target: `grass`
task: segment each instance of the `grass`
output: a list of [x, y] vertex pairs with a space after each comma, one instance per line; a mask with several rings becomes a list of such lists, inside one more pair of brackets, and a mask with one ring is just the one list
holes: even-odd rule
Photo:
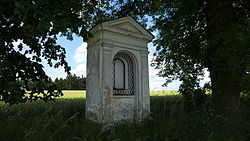
[[104, 140], [111, 141], [190, 141], [214, 140], [237, 141], [246, 141], [250, 140], [250, 105], [249, 99], [244, 97], [242, 101], [244, 107], [241, 111], [240, 116], [230, 118], [215, 114], [210, 108], [198, 109], [190, 112], [186, 107], [182, 96], [178, 95], [176, 91], [157, 91], [151, 92], [151, 117], [139, 124], [131, 123], [126, 123], [120, 124], [112, 128], [104, 130], [102, 126], [88, 121], [84, 119], [85, 99], [85, 92], [81, 91], [65, 91], [65, 95], [54, 102], [46, 102], [39, 101], [11, 106], [3, 104], [0, 105], [0, 141], [44, 141], [48, 140], [55, 141], [100, 141]]
[[175, 95], [179, 95], [179, 92], [175, 90], [160, 90], [156, 91], [150, 91], [150, 96], [168, 96]]
[[86, 96], [86, 91], [82, 90], [65, 90], [63, 91], [64, 95], [61, 97], [59, 98], [64, 99], [71, 99], [80, 98], [84, 98], [85, 100]]
[[[68, 99], [82, 98], [86, 98], [86, 91], [80, 90], [65, 90], [63, 91], [64, 95], [61, 97], [59, 98]], [[150, 94], [152, 96], [166, 96], [175, 95], [179, 95], [179, 92], [175, 90], [161, 90], [159, 91], [151, 91]]]

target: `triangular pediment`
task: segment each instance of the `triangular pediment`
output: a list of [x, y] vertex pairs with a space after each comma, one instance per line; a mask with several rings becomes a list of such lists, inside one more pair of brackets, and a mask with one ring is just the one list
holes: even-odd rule
[[139, 34], [144, 34], [133, 25], [129, 22], [125, 22], [123, 23], [112, 26], [115, 28], [126, 31]]
[[128, 35], [134, 36], [138, 38], [148, 39], [146, 40], [151, 41], [153, 39], [153, 35], [132, 18], [133, 17], [127, 16], [129, 17], [120, 18], [118, 19], [105, 22], [99, 25], [99, 28], [97, 30], [105, 29], [107, 32], [107, 30], [113, 32]]

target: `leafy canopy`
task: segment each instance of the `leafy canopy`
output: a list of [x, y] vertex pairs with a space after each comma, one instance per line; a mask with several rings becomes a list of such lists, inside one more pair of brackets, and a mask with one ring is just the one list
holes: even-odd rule
[[[70, 67], [65, 59], [66, 52], [65, 48], [57, 44], [57, 36], [64, 36], [69, 40], [73, 40], [73, 34], [75, 34], [82, 37], [85, 42], [91, 35], [87, 32], [97, 23], [116, 18], [126, 16], [127, 10], [132, 1], [126, 1], [86, 0], [26, 0], [2, 0], [0, 3], [0, 84], [0, 100], [10, 104], [12, 104], [40, 99], [45, 101], [52, 100], [56, 97], [62, 95], [62, 92], [53, 84], [51, 79], [45, 74], [41, 61], [46, 60], [50, 67], [58, 68], [59, 66], [64, 67], [65, 71], [70, 75]], [[134, 17], [138, 19], [135, 15]]]
[[[154, 44], [156, 47], [155, 57], [152, 64], [157, 69], [159, 69], [159, 76], [166, 78], [166, 85], [173, 80], [179, 79], [182, 83], [180, 87], [180, 92], [188, 98], [193, 97], [197, 94], [204, 98], [205, 91], [199, 84], [201, 78], [204, 74], [204, 69], [210, 72], [211, 83], [206, 85], [212, 88], [213, 98], [218, 104], [230, 105], [239, 106], [239, 102], [240, 92], [249, 93], [250, 89], [249, 85], [250, 81], [250, 33], [249, 29], [250, 25], [250, 2], [247, 0], [191, 0], [187, 1], [183, 0], [156, 0], [152, 1], [148, 0], [135, 0], [122, 7], [131, 10], [133, 14], [140, 15], [146, 15], [152, 17], [153, 24], [152, 28], [157, 34]], [[135, 9], [142, 6], [141, 10]]]
[[[72, 33], [82, 37], [85, 41], [89, 35], [87, 31], [97, 20], [104, 19], [105, 12], [99, 7], [104, 7], [105, 9], [106, 2], [100, 2], [96, 0], [89, 1], [85, 0], [58, 0], [54, 1], [50, 0], [27, 0], [29, 1], [2, 0], [0, 3], [0, 60], [0, 99], [5, 102], [12, 104], [22, 102], [29, 100], [31, 101], [39, 99], [45, 100], [50, 100], [58, 96], [62, 95], [62, 91], [53, 91], [58, 88], [54, 85], [49, 86], [47, 91], [45, 92], [46, 83], [52, 82], [51, 80], [45, 73], [41, 63], [42, 59], [46, 60], [49, 66], [56, 68], [60, 66], [64, 67], [66, 73], [70, 74], [70, 68], [65, 59], [66, 50], [56, 42], [58, 36], [64, 36], [69, 40], [73, 40]], [[28, 81], [33, 83], [32, 87], [28, 86]], [[18, 43], [18, 46], [13, 45]]]
[[235, 106], [236, 108], [239, 104], [240, 92], [250, 93], [250, 89], [249, 85], [250, 79], [250, 28], [250, 4], [248, 0], [194, 0], [188, 1], [180, 0], [176, 0], [164, 2], [160, 0], [151, 2], [151, 6], [149, 8], [149, 12], [153, 17], [155, 24], [152, 28], [158, 31], [157, 39], [154, 42], [156, 47], [155, 58], [153, 64], [156, 68], [160, 70], [159, 75], [166, 78], [166, 84], [172, 80], [179, 79], [183, 82], [180, 87], [180, 91], [181, 93], [190, 97], [195, 93], [201, 93], [201, 89], [199, 85], [200, 78], [203, 74], [206, 68], [210, 73], [213, 97], [219, 106], [222, 102], [222, 104]]
[[[152, 1], [146, 0], [107, 1], [67, 0], [60, 0], [56, 1], [46, 0], [18, 1], [10, 0], [3, 0], [0, 4], [0, 10], [1, 14], [0, 19], [0, 46], [0, 90], [1, 100], [11, 104], [21, 102], [28, 100], [32, 101], [38, 99], [48, 100], [53, 98], [62, 94], [59, 90], [55, 92], [56, 86], [51, 84], [47, 92], [44, 92], [44, 84], [51, 81], [45, 73], [41, 64], [41, 60], [45, 59], [50, 66], [56, 68], [60, 66], [64, 67], [66, 72], [69, 73], [70, 68], [65, 60], [65, 49], [56, 42], [58, 35], [65, 36], [67, 39], [72, 40], [72, 34], [81, 35], [85, 41], [90, 35], [87, 31], [96, 23], [125, 16], [132, 16], [144, 25], [148, 17], [152, 17], [153, 26], [151, 30], [155, 30], [158, 34], [154, 42], [156, 49], [153, 65], [160, 70], [159, 75], [166, 78], [166, 84], [172, 80], [179, 79], [183, 82], [179, 90], [185, 95], [191, 94], [198, 89], [200, 93], [199, 81], [206, 68], [210, 73], [213, 92], [226, 97], [221, 93], [230, 93], [249, 92], [250, 73], [250, 50], [249, 46], [250, 36], [249, 28], [250, 22], [249, 17], [250, 5], [247, 0], [214, 0], [210, 1], [204, 0], [193, 0], [189, 1], [177, 0], [170, 1], [156, 0]], [[35, 85], [32, 89], [27, 85], [28, 81], [32, 81]], [[21, 42], [17, 47], [14, 46], [14, 42]], [[30, 94], [25, 95], [26, 90]]]

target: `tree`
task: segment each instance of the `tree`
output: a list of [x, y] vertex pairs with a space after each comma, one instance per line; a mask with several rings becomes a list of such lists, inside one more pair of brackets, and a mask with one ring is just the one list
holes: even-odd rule
[[[70, 75], [70, 67], [65, 59], [66, 49], [56, 43], [58, 36], [64, 36], [69, 40], [73, 40], [73, 34], [81, 36], [85, 42], [91, 35], [88, 31], [97, 23], [113, 19], [124, 16], [123, 6], [132, 3], [129, 1], [90, 0], [58, 0], [54, 1], [48, 0], [1, 0], [0, 5], [0, 70], [0, 100], [10, 104], [12, 104], [40, 99], [47, 101], [63, 94], [58, 87], [51, 83], [52, 81], [45, 73], [41, 63], [42, 59], [47, 61], [50, 66], [56, 68], [60, 66], [64, 67], [65, 71]], [[43, 91], [47, 88], [47, 92]], [[134, 17], [137, 18], [136, 14]]]
[[82, 77], [84, 76], [79, 77], [74, 74], [75, 75], [68, 75], [65, 79], [61, 78], [60, 79], [56, 78], [54, 82], [57, 85], [60, 90], [86, 90], [86, 77]]
[[[54, 1], [48, 0], [2, 0], [0, 3], [0, 81], [0, 100], [12, 104], [40, 99], [45, 100], [50, 100], [63, 94], [60, 90], [54, 91], [58, 88], [54, 85], [50, 85], [45, 93], [44, 89], [47, 87], [46, 84], [51, 82], [51, 80], [44, 72], [41, 60], [45, 59], [50, 66], [56, 68], [63, 66], [68, 75], [70, 72], [70, 68], [65, 59], [65, 48], [57, 44], [56, 40], [59, 35], [64, 36], [69, 40], [72, 40], [72, 33], [82, 37], [85, 41], [90, 34], [86, 31], [90, 28], [97, 22], [107, 17], [107, 14], [103, 11], [108, 2], [101, 2], [97, 0], [88, 1], [86, 0], [58, 0]], [[27, 83], [32, 82], [32, 87]], [[19, 45], [14, 46], [15, 42]]]
[[64, 80], [66, 83], [68, 89], [71, 90], [75, 90], [79, 89], [79, 81], [77, 80], [79, 80], [77, 76], [75, 74], [73, 75], [68, 75]]
[[206, 67], [210, 73], [212, 92], [212, 98], [217, 112], [224, 112], [232, 110], [237, 110], [240, 104], [240, 92], [250, 92], [249, 84], [250, 80], [250, 23], [250, 4], [248, 0], [194, 0], [190, 1], [178, 0], [169, 1], [164, 3], [160, 0], [150, 2], [148, 14], [152, 15], [155, 24], [153, 27], [159, 33], [154, 43], [156, 47], [155, 57], [153, 65], [160, 70], [159, 75], [166, 78], [166, 84], [176, 79], [180, 79], [182, 83], [180, 87], [180, 92], [185, 95], [190, 95], [200, 90], [199, 82], [200, 80], [199, 76], [202, 76]]
[[78, 82], [79, 84], [79, 89], [82, 90], [86, 90], [86, 77], [81, 76], [81, 79], [80, 77]]
[[[183, 82], [180, 88], [182, 94], [188, 96], [195, 93], [201, 93], [201, 89], [199, 85], [200, 76], [202, 76], [206, 67], [210, 73], [213, 100], [218, 111], [224, 111], [229, 107], [233, 109], [237, 109], [240, 103], [239, 98], [241, 92], [249, 92], [250, 72], [250, 50], [249, 46], [250, 36], [249, 28], [250, 22], [249, 17], [250, 3], [246, 0], [196, 0], [186, 1], [182, 0], [164, 1], [160, 0], [148, 1], [143, 0], [111, 1], [63, 0], [53, 1], [47, 0], [17, 1], [1, 1], [0, 6], [1, 18], [0, 35], [0, 92], [1, 100], [12, 104], [28, 100], [32, 101], [38, 99], [48, 100], [54, 97], [63, 94], [59, 91], [55, 92], [56, 86], [50, 85], [48, 93], [44, 93], [45, 83], [51, 82], [50, 78], [44, 73], [43, 68], [40, 62], [43, 57], [51, 67], [56, 67], [63, 66], [69, 74], [70, 68], [65, 60], [65, 49], [56, 43], [56, 39], [59, 34], [72, 41], [72, 34], [74, 33], [80, 36], [85, 40], [92, 35], [87, 32], [92, 26], [99, 22], [129, 15], [143, 23], [148, 16], [153, 17], [154, 26], [151, 28], [159, 33], [154, 43], [156, 47], [155, 57], [153, 65], [160, 70], [159, 75], [163, 77], [167, 78], [166, 84], [172, 80], [179, 79]], [[22, 41], [16, 48], [12, 43], [16, 41]], [[32, 82], [35, 87], [30, 88], [27, 82]], [[25, 95], [25, 91], [30, 91], [28, 95]], [[35, 95], [41, 93], [43, 96]]]

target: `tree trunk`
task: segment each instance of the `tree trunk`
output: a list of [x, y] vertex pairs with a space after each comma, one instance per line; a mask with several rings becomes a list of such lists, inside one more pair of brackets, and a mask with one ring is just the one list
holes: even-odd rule
[[212, 87], [212, 100], [213, 100], [216, 112], [222, 113], [226, 113], [238, 110], [240, 103], [240, 97], [239, 76], [240, 72], [238, 59], [237, 55], [237, 51], [232, 44], [233, 38], [236, 36], [232, 36], [236, 33], [231, 33], [230, 30], [234, 24], [237, 20], [237, 16], [232, 5], [233, 5], [233, 1], [229, 0], [208, 0], [206, 10], [207, 23], [208, 37], [208, 57], [210, 58], [208, 67], [210, 72]]
[[225, 69], [220, 66], [218, 66], [216, 70], [212, 70], [210, 71], [212, 86], [212, 99], [215, 109], [217, 113], [226, 113], [237, 112], [240, 105], [240, 90], [238, 85], [237, 74], [228, 75], [224, 75], [228, 73], [222, 70], [224, 70]]

